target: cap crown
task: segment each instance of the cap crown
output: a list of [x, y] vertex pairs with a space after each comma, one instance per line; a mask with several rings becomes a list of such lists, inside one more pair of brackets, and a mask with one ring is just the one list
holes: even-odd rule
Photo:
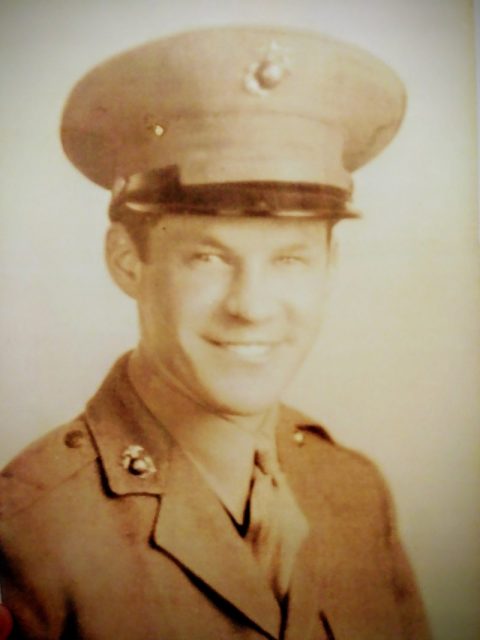
[[62, 140], [66, 153], [75, 166], [89, 178], [103, 187], [111, 188], [116, 178], [176, 166], [183, 184], [194, 185], [256, 181], [297, 182], [351, 189], [350, 173], [380, 152], [396, 133], [404, 114], [405, 96], [403, 85], [394, 72], [381, 61], [361, 49], [318, 34], [267, 27], [227, 27], [189, 32], [151, 42], [116, 56], [93, 69], [74, 88], [65, 107], [62, 124]]

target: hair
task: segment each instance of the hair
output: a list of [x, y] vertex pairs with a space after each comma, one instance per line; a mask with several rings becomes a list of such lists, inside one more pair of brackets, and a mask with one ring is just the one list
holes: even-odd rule
[[141, 213], [125, 210], [117, 221], [124, 226], [137, 251], [139, 257], [142, 262], [148, 262], [149, 258], [149, 241], [150, 231], [157, 225], [161, 218], [162, 214]]

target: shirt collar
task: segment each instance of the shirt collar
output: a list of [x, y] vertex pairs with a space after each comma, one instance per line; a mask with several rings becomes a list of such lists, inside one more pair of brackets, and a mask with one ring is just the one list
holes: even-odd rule
[[275, 436], [274, 429], [277, 419], [278, 409], [274, 407], [252, 428], [247, 428], [242, 422], [212, 413], [167, 383], [161, 381], [153, 375], [134, 353], [129, 362], [128, 372], [132, 385], [149, 410], [174, 439], [195, 465], [211, 488], [237, 523], [243, 524], [246, 506], [248, 500], [253, 469], [257, 432], [267, 437], [272, 446], [275, 447]]

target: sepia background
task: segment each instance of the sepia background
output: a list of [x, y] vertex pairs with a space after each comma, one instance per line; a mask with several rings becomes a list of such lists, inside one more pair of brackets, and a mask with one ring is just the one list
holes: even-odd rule
[[355, 205], [365, 214], [361, 222], [345, 222], [337, 229], [340, 248], [327, 317], [319, 343], [288, 393], [288, 400], [327, 425], [337, 440], [362, 451], [379, 463], [396, 497], [400, 528], [418, 577], [438, 640], [472, 640], [480, 638], [480, 445], [480, 330], [479, 251], [477, 222], [474, 36], [473, 6], [466, 0], [140, 0], [82, 0], [1, 0], [0, 5], [0, 172], [1, 176], [0, 283], [0, 467], [30, 441], [79, 413], [117, 355], [133, 345], [137, 337], [134, 306], [111, 285], [102, 258], [108, 195], [78, 174], [63, 156], [57, 133], [63, 102], [74, 82], [89, 68], [111, 54], [160, 35], [198, 26], [231, 23], [270, 23], [312, 28], [364, 46], [395, 68], [408, 87], [409, 101], [406, 119], [396, 139], [380, 157], [355, 174]]

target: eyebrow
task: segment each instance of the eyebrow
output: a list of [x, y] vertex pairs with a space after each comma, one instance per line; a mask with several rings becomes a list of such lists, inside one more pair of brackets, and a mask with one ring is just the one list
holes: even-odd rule
[[[185, 245], [209, 247], [214, 248], [218, 250], [232, 253], [236, 253], [237, 251], [236, 247], [223, 243], [220, 239], [207, 235], [196, 238], [185, 238]], [[304, 242], [296, 242], [290, 244], [282, 245], [275, 247], [271, 247], [270, 249], [274, 254], [283, 253], [291, 253], [308, 251], [312, 248]]]
[[277, 249], [276, 252], [289, 252], [293, 253], [298, 252], [302, 252], [310, 249], [311, 247], [309, 246], [305, 243], [298, 242], [289, 245], [283, 246]]
[[206, 235], [198, 237], [185, 238], [185, 244], [193, 245], [197, 246], [199, 245], [211, 247], [224, 251], [232, 251], [232, 248], [218, 240], [218, 239], [211, 236]]

